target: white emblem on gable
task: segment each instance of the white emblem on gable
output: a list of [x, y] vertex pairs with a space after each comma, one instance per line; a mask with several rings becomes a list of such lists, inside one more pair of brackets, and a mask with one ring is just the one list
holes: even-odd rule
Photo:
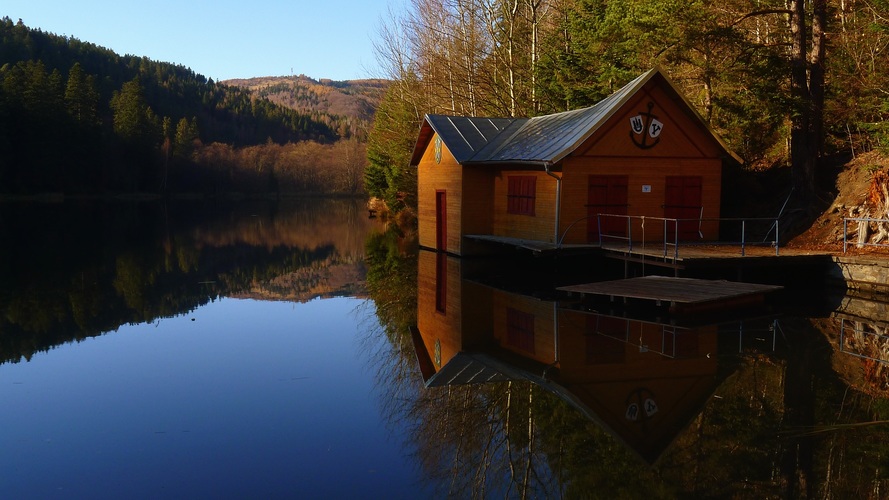
[[659, 143], [659, 137], [665, 125], [652, 112], [654, 105], [653, 101], [647, 104], [648, 112], [642, 112], [630, 118], [631, 131], [629, 135], [634, 144], [641, 149], [648, 149], [653, 147]]
[[653, 118], [651, 123], [648, 128], [649, 136], [652, 138], [657, 138], [660, 134], [663, 128], [663, 123], [658, 120]]
[[631, 118], [630, 117], [630, 122], [632, 130], [637, 134], [642, 134], [644, 130], [644, 124], [643, 119], [641, 115], [637, 115]]

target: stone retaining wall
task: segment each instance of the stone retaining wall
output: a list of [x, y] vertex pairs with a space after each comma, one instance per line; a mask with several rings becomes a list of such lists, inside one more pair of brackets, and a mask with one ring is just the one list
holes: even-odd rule
[[833, 264], [828, 272], [828, 280], [830, 284], [844, 286], [848, 289], [885, 293], [889, 293], [889, 259], [879, 259], [844, 256], [832, 256]]

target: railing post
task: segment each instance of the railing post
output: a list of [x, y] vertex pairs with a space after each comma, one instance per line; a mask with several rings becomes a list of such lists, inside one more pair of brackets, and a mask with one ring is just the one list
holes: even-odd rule
[[663, 221], [663, 258], [666, 259], [667, 257], [668, 240], [667, 231], [667, 221], [665, 218]]
[[847, 236], [848, 218], [844, 218], [843, 225], [843, 253], [845, 254], [847, 251]]
[[744, 323], [742, 319], [739, 323], [739, 336], [738, 353], [743, 352], [743, 348], [744, 328]]
[[631, 253], [633, 245], [632, 236], [632, 218], [629, 216], [627, 216], [627, 226], [628, 244], [628, 248]]
[[745, 256], [745, 239], [746, 233], [745, 235], [746, 225], [746, 220], [741, 221], [742, 225], [741, 244], [741, 257]]
[[674, 264], [678, 259], [679, 248], [678, 229], [678, 218], [674, 222], [674, 244], [675, 242], [674, 251]]
[[599, 244], [600, 248], [602, 247], [603, 243], [602, 233], [601, 214], [597, 213], [596, 217], [597, 219], [597, 228], [598, 232]]
[[778, 256], [779, 254], [780, 239], [779, 236], [779, 218], [776, 218], [775, 221], [775, 255]]

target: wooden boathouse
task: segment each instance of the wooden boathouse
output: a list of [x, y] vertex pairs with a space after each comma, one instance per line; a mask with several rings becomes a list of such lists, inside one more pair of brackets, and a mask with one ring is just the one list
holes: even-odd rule
[[423, 121], [410, 163], [418, 168], [418, 217], [420, 246], [457, 255], [482, 254], [492, 241], [550, 245], [602, 245], [603, 236], [611, 241], [645, 242], [664, 238], [658, 231], [645, 232], [645, 216], [673, 220], [669, 231], [678, 240], [713, 240], [718, 239], [723, 162], [739, 161], [660, 69], [654, 68], [592, 107], [532, 118], [503, 118], [427, 115]]

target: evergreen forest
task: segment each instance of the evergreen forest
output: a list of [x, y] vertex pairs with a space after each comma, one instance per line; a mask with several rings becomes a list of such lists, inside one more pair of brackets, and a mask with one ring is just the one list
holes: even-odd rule
[[337, 118], [297, 111], [256, 96], [247, 89], [215, 82], [182, 66], [129, 55], [122, 56], [94, 44], [33, 29], [7, 18], [0, 19], [0, 195], [15, 196], [54, 193], [66, 195], [98, 195], [144, 193], [169, 194], [185, 193], [208, 194], [244, 193], [331, 192], [360, 192], [364, 154], [362, 147], [355, 139], [340, 141], [340, 133], [329, 126]]
[[783, 200], [792, 189], [793, 206], [811, 212], [826, 189], [832, 188], [829, 170], [836, 162], [866, 151], [887, 147], [889, 6], [886, 0], [729, 0], [717, 2], [696, 0], [409, 0], [403, 10], [381, 26], [376, 50], [392, 84], [381, 103], [368, 141], [367, 191], [397, 208], [415, 191], [413, 173], [407, 165], [418, 123], [427, 112], [471, 116], [534, 116], [591, 106], [654, 66], [662, 68], [702, 116], [745, 162], [734, 166], [737, 175], [769, 171], [773, 192]]

